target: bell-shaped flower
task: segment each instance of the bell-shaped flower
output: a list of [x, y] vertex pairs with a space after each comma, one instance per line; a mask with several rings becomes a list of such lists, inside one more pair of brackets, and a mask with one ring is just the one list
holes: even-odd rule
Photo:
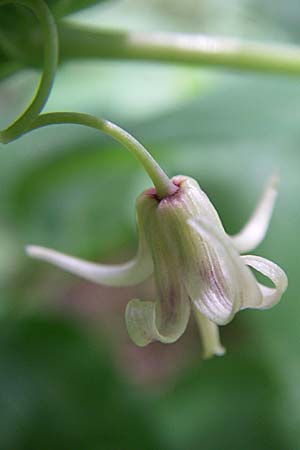
[[[44, 260], [91, 281], [110, 286], [128, 286], [141, 282], [154, 272], [157, 290], [157, 297], [155, 301], [143, 301], [135, 298], [128, 303], [125, 314], [128, 332], [134, 342], [140, 346], [144, 346], [155, 340], [165, 343], [175, 342], [185, 331], [192, 310], [198, 324], [203, 341], [204, 357], [224, 354], [224, 349], [220, 343], [218, 325], [226, 325], [238, 311], [248, 308], [267, 309], [276, 304], [287, 287], [287, 278], [283, 270], [274, 263], [258, 256], [239, 254], [250, 251], [260, 243], [264, 237], [269, 223], [277, 193], [277, 180], [275, 176], [271, 177], [247, 225], [235, 236], [228, 236], [213, 205], [195, 180], [186, 176], [177, 176], [171, 179], [176, 191], [160, 199], [155, 188], [151, 188], [142, 193], [137, 200], [136, 208], [139, 237], [139, 245], [136, 257], [127, 263], [119, 265], [103, 265], [84, 261], [46, 248], [33, 246], [27, 247], [27, 253], [34, 258]], [[268, 287], [258, 283], [250, 267], [261, 273], [270, 279], [274, 287]]]

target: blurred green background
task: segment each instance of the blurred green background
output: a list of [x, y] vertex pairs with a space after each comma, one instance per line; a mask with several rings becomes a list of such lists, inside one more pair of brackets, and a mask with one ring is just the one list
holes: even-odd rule
[[[96, 132], [72, 126], [52, 127], [32, 133], [0, 149], [0, 434], [0, 450], [200, 450], [300, 450], [300, 345], [299, 259], [300, 77], [250, 74], [182, 66], [98, 60], [66, 63], [60, 66], [55, 85], [46, 109], [84, 111], [112, 120], [133, 134], [150, 150], [170, 175], [182, 173], [196, 178], [217, 208], [228, 232], [235, 233], [246, 221], [267, 178], [277, 168], [281, 176], [280, 194], [268, 235], [255, 253], [275, 261], [285, 269], [289, 277], [289, 287], [280, 304], [270, 311], [243, 311], [221, 332], [227, 355], [202, 362], [200, 338], [192, 321], [183, 337], [174, 345], [152, 344], [144, 349], [136, 348], [127, 337], [124, 321], [125, 306], [132, 297], [152, 299], [155, 292], [152, 280], [135, 288], [111, 289], [93, 285], [45, 264], [26, 259], [23, 248], [28, 243], [48, 246], [92, 260], [115, 262], [124, 260], [135, 252], [136, 242], [134, 203], [139, 193], [149, 185], [148, 179], [136, 162], [118, 145]], [[267, 41], [300, 44], [300, 3], [295, 0], [231, 0], [224, 2], [217, 0], [138, 0], [108, 1], [104, 2], [51, 2], [61, 14], [79, 9], [82, 3], [96, 5], [70, 16], [71, 20], [115, 29], [207, 32]], [[0, 87], [0, 124], [3, 128], [21, 111], [33, 94], [39, 75], [35, 70], [23, 70], [4, 78], [11, 68], [3, 58], [0, 72], [3, 77]]]

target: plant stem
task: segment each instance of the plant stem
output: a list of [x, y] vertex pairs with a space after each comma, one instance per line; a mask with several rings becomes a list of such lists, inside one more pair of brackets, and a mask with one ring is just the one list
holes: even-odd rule
[[156, 189], [157, 195], [160, 199], [173, 194], [177, 191], [178, 187], [173, 184], [166, 174], [146, 149], [133, 137], [126, 131], [109, 121], [97, 118], [89, 114], [69, 112], [59, 112], [53, 113], [42, 114], [33, 122], [28, 130], [28, 132], [44, 126], [56, 124], [75, 124], [82, 125], [99, 130], [112, 137], [119, 142], [130, 151], [137, 160], [141, 163], [151, 179]]
[[57, 32], [53, 17], [46, 3], [42, 0], [0, 0], [0, 7], [9, 3], [16, 3], [22, 6], [29, 8], [34, 14], [39, 21], [43, 37], [44, 49], [44, 59], [42, 76], [36, 93], [32, 101], [28, 107], [15, 122], [4, 130], [0, 132], [0, 142], [5, 143], [15, 139], [23, 134], [26, 130], [31, 122], [36, 118], [43, 108], [49, 96], [54, 80], [56, 69], [58, 56], [58, 43]]
[[150, 33], [107, 31], [69, 24], [62, 22], [59, 26], [59, 33], [61, 45], [61, 59], [80, 59], [99, 58], [153, 61], [159, 61], [169, 63], [183, 63], [197, 65], [220, 67], [238, 70], [277, 73], [292, 75], [300, 75], [300, 49], [294, 46], [253, 43], [240, 40], [202, 35], [191, 35], [176, 33]]

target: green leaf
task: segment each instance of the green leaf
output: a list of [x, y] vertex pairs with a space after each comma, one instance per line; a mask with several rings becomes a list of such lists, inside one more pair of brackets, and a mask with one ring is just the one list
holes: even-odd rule
[[[38, 22], [30, 10], [22, 5], [17, 5], [13, 2], [0, 7], [0, 67], [4, 65], [7, 59], [11, 67], [17, 65], [19, 69], [24, 65], [38, 65], [42, 57], [41, 50], [35, 48], [40, 46], [42, 39]], [[55, 18], [58, 19], [107, 0], [50, 0], [46, 2]], [[11, 74], [9, 70], [0, 68], [0, 79]]]
[[220, 449], [225, 450], [239, 449], [250, 450], [272, 450], [276, 448], [290, 448], [288, 436], [283, 433], [279, 426], [280, 398], [280, 393], [278, 381], [271, 368], [261, 355], [255, 354], [248, 348], [244, 348], [237, 352], [232, 352], [224, 357], [206, 361], [201, 364], [195, 364], [194, 368], [188, 372], [162, 396], [157, 412], [159, 425], [167, 440], [173, 450], [180, 450], [184, 448], [191, 450], [197, 450], [201, 448], [208, 450]]
[[122, 381], [112, 364], [109, 354], [99, 339], [94, 341], [79, 327], [67, 321], [53, 317], [29, 317], [16, 321], [1, 321], [0, 334], [1, 369], [0, 374], [0, 423], [1, 447], [6, 450], [30, 450], [34, 449], [53, 450], [77, 450], [96, 449], [114, 450], [118, 449], [143, 450], [158, 450], [162, 448], [153, 425], [149, 404], [143, 395], [130, 387], [126, 382]]
[[54, 15], [54, 16], [58, 18], [66, 16], [94, 5], [99, 4], [108, 0], [47, 0], [47, 3]]

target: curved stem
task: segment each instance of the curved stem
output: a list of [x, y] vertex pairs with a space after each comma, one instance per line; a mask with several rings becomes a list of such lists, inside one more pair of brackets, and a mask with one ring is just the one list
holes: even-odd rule
[[89, 114], [69, 112], [59, 112], [55, 113], [49, 113], [40, 115], [34, 122], [32, 122], [28, 131], [31, 131], [44, 126], [56, 124], [76, 124], [85, 126], [99, 130], [112, 137], [126, 147], [143, 166], [156, 188], [156, 192], [159, 199], [163, 198], [176, 192], [179, 189], [171, 181], [155, 160], [145, 148], [145, 147], [126, 131], [109, 121], [97, 118]]
[[43, 72], [39, 86], [35, 95], [32, 101], [28, 107], [14, 123], [9, 126], [4, 130], [0, 132], [0, 142], [5, 143], [15, 139], [24, 133], [32, 121], [36, 118], [43, 108], [49, 96], [53, 83], [57, 66], [58, 52], [58, 42], [56, 26], [51, 13], [46, 3], [42, 0], [0, 0], [0, 7], [9, 3], [16, 3], [30, 9], [39, 21], [43, 35], [44, 45], [44, 57]]
[[151, 33], [110, 31], [87, 27], [61, 22], [59, 26], [59, 32], [61, 47], [61, 59], [100, 58], [152, 61], [221, 67], [246, 71], [277, 73], [292, 75], [300, 75], [300, 50], [297, 46], [265, 44], [243, 41], [238, 39], [209, 36], [205, 35], [173, 33]]

